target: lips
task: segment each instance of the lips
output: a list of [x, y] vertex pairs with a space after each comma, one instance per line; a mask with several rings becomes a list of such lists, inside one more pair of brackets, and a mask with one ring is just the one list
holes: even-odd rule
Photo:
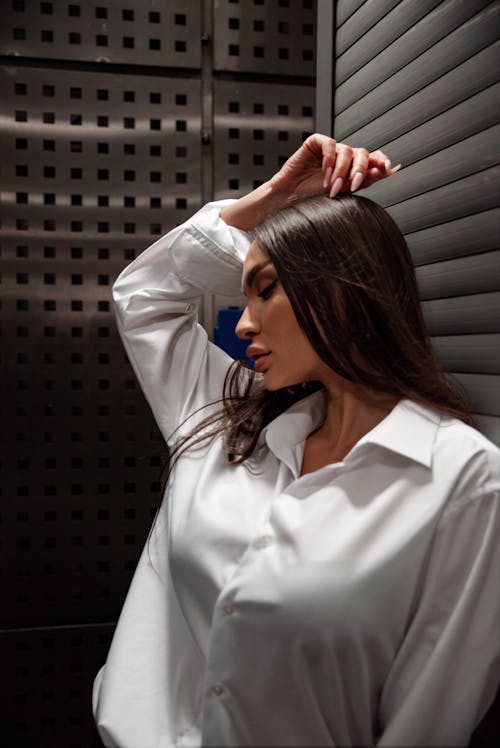
[[268, 359], [271, 351], [264, 351], [253, 346], [250, 346], [247, 350], [247, 356], [254, 361], [254, 369], [257, 371], [261, 371], [266, 368]]
[[262, 371], [266, 369], [268, 361], [270, 354], [270, 352], [265, 354], [261, 354], [254, 358], [254, 370], [258, 371]]

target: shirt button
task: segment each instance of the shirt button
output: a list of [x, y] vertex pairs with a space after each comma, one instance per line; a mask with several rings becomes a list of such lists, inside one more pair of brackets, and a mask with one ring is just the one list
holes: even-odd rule
[[270, 535], [263, 535], [258, 542], [258, 546], [259, 548], [263, 548], [267, 547], [272, 544], [274, 538]]
[[224, 692], [224, 687], [220, 684], [216, 684], [211, 687], [212, 692], [217, 696], [221, 696]]
[[223, 610], [226, 615], [230, 615], [233, 613], [234, 609], [233, 605], [227, 604], [225, 606], [224, 604]]

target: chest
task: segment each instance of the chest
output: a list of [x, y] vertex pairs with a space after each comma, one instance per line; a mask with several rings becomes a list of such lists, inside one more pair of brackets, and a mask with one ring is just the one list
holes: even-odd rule
[[422, 477], [393, 465], [335, 465], [296, 479], [287, 466], [269, 454], [255, 468], [242, 466], [228, 469], [217, 456], [184, 465], [175, 482], [170, 500], [170, 565], [181, 602], [200, 642], [208, 644], [211, 623], [218, 601], [228, 600], [251, 613], [266, 609], [266, 618], [251, 614], [246, 620], [264, 620], [269, 633], [273, 628], [282, 636], [287, 629], [300, 627], [307, 639], [314, 642], [318, 630], [335, 630], [337, 643], [345, 636], [371, 636], [382, 620], [387, 631], [393, 626], [394, 638], [405, 625], [436, 519], [436, 506]]

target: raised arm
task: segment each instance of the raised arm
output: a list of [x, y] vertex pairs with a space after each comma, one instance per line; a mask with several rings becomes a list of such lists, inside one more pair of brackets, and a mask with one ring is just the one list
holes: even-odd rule
[[382, 151], [369, 152], [363, 148], [354, 148], [321, 134], [313, 134], [307, 138], [298, 150], [290, 157], [279, 171], [269, 180], [247, 195], [224, 207], [221, 212], [221, 218], [228, 224], [249, 232], [267, 217], [295, 200], [305, 197], [322, 194], [334, 197], [341, 192], [349, 190], [353, 192], [362, 187], [367, 187], [380, 179], [390, 176], [398, 171], [401, 165], [391, 168], [391, 162]]
[[[191, 414], [221, 397], [224, 378], [231, 361], [227, 355], [209, 343], [207, 333], [197, 323], [197, 302], [204, 293], [234, 296], [239, 293], [242, 266], [249, 244], [245, 231], [253, 229], [269, 214], [277, 211], [290, 201], [313, 194], [337, 194], [340, 188], [365, 186], [396, 171], [389, 168], [387, 157], [381, 151], [371, 155], [365, 149], [349, 147], [317, 133], [309, 137], [270, 180], [249, 194], [235, 201], [229, 200], [208, 204], [189, 220], [160, 239], [123, 271], [113, 288], [119, 330], [133, 367], [163, 435], [167, 438]], [[190, 431], [197, 423], [192, 418], [185, 426]]]

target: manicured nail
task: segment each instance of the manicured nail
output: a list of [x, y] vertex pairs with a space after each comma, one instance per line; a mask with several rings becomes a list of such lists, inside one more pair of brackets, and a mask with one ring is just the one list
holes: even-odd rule
[[337, 177], [334, 182], [331, 189], [330, 193], [330, 197], [333, 198], [334, 197], [341, 191], [343, 184], [344, 181], [342, 177]]
[[356, 172], [351, 182], [350, 190], [353, 192], [357, 190], [361, 185], [363, 181], [364, 177], [364, 175], [360, 172]]
[[330, 180], [332, 173], [333, 169], [330, 165], [326, 170], [325, 172], [323, 186], [325, 188], [329, 186]]
[[391, 167], [391, 162], [388, 158], [385, 162], [385, 170], [388, 171]]

